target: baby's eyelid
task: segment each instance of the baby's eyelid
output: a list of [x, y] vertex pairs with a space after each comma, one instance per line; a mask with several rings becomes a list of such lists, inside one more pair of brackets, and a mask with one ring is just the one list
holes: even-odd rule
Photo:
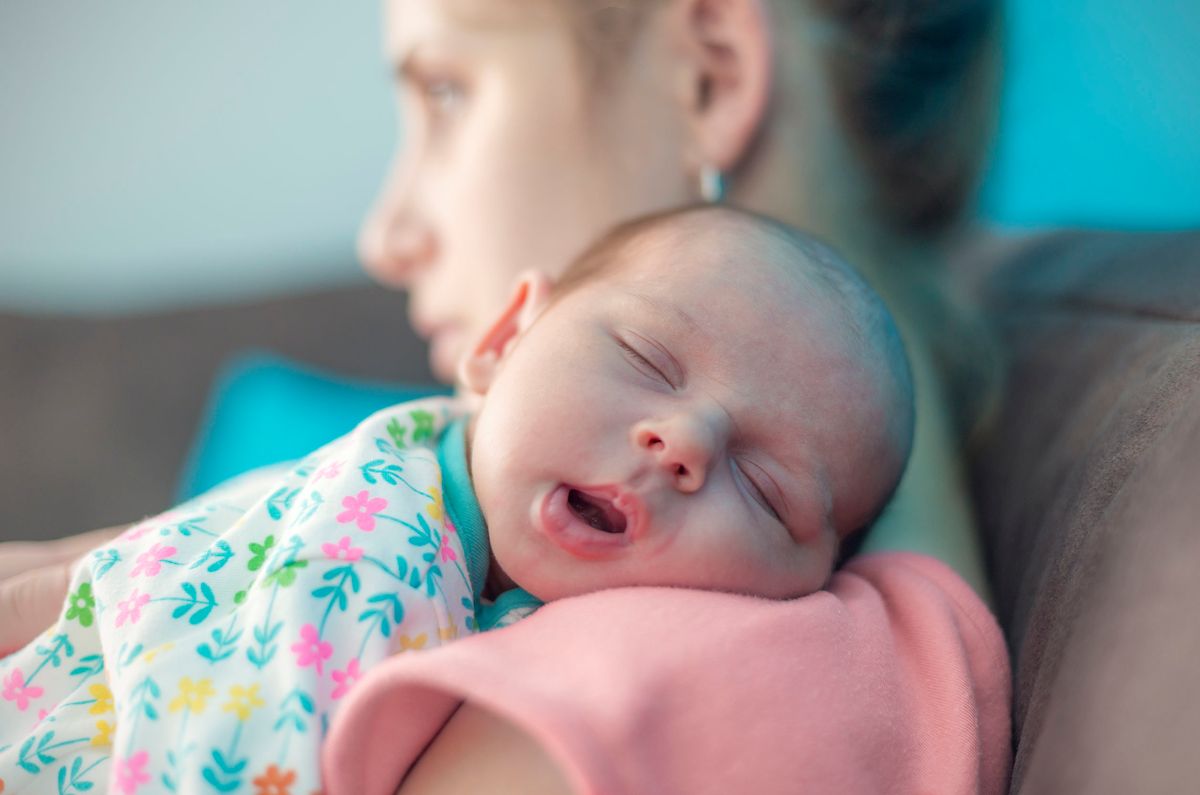
[[[783, 522], [782, 518], [779, 512], [768, 495], [769, 489], [761, 487], [755, 478], [744, 472], [745, 478], [754, 492], [758, 502], [778, 521]], [[741, 466], [746, 468], [758, 470], [760, 477], [767, 477], [758, 465], [748, 461], [744, 461]]]
[[684, 372], [677, 359], [663, 345], [646, 338], [636, 332], [630, 331], [629, 334], [644, 344], [655, 351], [655, 358], [658, 359], [658, 364], [643, 354], [638, 354], [673, 388], [678, 389], [683, 386], [685, 378]]
[[665, 374], [661, 368], [656, 365], [647, 357], [623, 340], [618, 338], [617, 343], [630, 359], [634, 360], [635, 365], [647, 370], [656, 377], [660, 379], [669, 386], [674, 386], [669, 377]]

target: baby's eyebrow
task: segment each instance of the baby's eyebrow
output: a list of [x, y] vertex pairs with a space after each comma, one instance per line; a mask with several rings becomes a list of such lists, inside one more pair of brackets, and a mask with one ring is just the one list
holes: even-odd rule
[[656, 316], [661, 316], [664, 311], [671, 316], [668, 320], [672, 319], [685, 328], [686, 333], [690, 335], [704, 335], [703, 329], [693, 316], [681, 307], [673, 303], [664, 303], [655, 300], [643, 294], [630, 291], [629, 295], [643, 303]]

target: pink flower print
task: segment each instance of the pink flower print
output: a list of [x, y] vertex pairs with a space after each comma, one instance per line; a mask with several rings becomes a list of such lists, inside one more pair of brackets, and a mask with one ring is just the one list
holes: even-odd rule
[[31, 701], [43, 696], [43, 688], [26, 684], [23, 673], [19, 668], [15, 668], [3, 681], [3, 689], [2, 696], [4, 700], [15, 702], [19, 712], [27, 710]]
[[387, 507], [388, 501], [383, 498], [370, 498], [367, 490], [363, 490], [354, 496], [346, 496], [341, 503], [346, 510], [336, 516], [338, 523], [356, 521], [359, 530], [370, 532], [375, 528], [375, 515]]
[[150, 520], [146, 520], [141, 523], [134, 525], [120, 535], [118, 540], [123, 541], [133, 541], [138, 539], [155, 529], [155, 525]]
[[323, 478], [332, 480], [339, 476], [344, 462], [340, 461], [335, 461], [318, 470], [314, 479], [314, 483]]
[[176, 553], [177, 549], [172, 546], [164, 546], [157, 541], [152, 547], [138, 556], [136, 564], [129, 576], [136, 576], [142, 573], [149, 577], [156, 576], [161, 571], [162, 565], [161, 561]]
[[440, 542], [439, 553], [442, 562], [453, 561], [457, 561], [457, 556], [455, 551], [450, 545], [449, 534], [442, 534]]
[[341, 698], [348, 693], [361, 676], [359, 668], [359, 660], [356, 658], [352, 658], [344, 670], [335, 670], [332, 674], [332, 678], [337, 684], [331, 695], [332, 699], [336, 700]]
[[337, 544], [328, 543], [322, 544], [322, 549], [327, 558], [331, 560], [343, 560], [349, 562], [355, 562], [362, 558], [364, 552], [362, 548], [350, 547], [351, 541], [350, 536], [345, 536], [341, 538]]
[[128, 621], [130, 625], [136, 624], [140, 619], [140, 611], [150, 600], [150, 595], [141, 593], [135, 588], [127, 600], [118, 601], [118, 615], [115, 622], [115, 627], [120, 627], [124, 622]]
[[305, 667], [311, 664], [315, 664], [317, 674], [321, 675], [324, 661], [330, 658], [333, 650], [331, 644], [320, 639], [317, 629], [313, 624], [306, 624], [300, 630], [301, 640], [290, 647], [296, 655], [298, 667]]
[[149, 756], [147, 750], [141, 750], [130, 756], [123, 758], [117, 758], [113, 774], [117, 790], [124, 795], [134, 795], [140, 786], [150, 781], [150, 777], [145, 768], [149, 760]]

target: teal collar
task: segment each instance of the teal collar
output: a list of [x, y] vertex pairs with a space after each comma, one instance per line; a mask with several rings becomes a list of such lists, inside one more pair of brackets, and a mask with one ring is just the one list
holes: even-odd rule
[[[514, 588], [499, 595], [493, 604], [482, 598], [490, 563], [490, 548], [485, 520], [474, 492], [468, 464], [466, 433], [468, 418], [460, 418], [447, 427], [438, 443], [437, 456], [442, 473], [445, 509], [459, 536], [467, 557], [466, 564], [474, 598], [476, 625], [482, 632], [509, 623], [517, 616], [527, 614], [542, 604], [536, 598], [519, 588]], [[510, 619], [508, 613], [521, 610]]]
[[472, 486], [467, 458], [466, 441], [467, 418], [460, 418], [447, 427], [438, 443], [437, 456], [442, 472], [445, 509], [459, 536], [467, 557], [467, 567], [475, 602], [479, 603], [485, 584], [490, 562], [490, 552], [485, 521]]

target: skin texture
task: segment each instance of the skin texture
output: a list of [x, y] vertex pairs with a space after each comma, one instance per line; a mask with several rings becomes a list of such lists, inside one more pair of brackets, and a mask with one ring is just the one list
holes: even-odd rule
[[[839, 126], [810, 24], [799, 3], [759, 0], [663, 0], [621, 60], [625, 70], [606, 76], [602, 92], [588, 82], [572, 30], [550, 4], [488, 0], [384, 0], [385, 55], [404, 77], [397, 85], [405, 133], [360, 242], [364, 262], [379, 282], [409, 289], [413, 322], [433, 343], [434, 369], [448, 379], [456, 357], [503, 307], [515, 276], [531, 267], [556, 276], [575, 253], [614, 221], [699, 199], [698, 171], [707, 164], [730, 175], [729, 202], [783, 219], [833, 242], [888, 300], [908, 343], [917, 395], [917, 428], [911, 460], [896, 497], [867, 540], [866, 549], [907, 549], [939, 556], [985, 594], [981, 562], [944, 385], [932, 353], [932, 341], [948, 332], [930, 321], [929, 307], [947, 300], [936, 247], [889, 231], [866, 202], [862, 173]], [[474, 721], [461, 733], [456, 727], [471, 708], [461, 710], [425, 754], [426, 778], [404, 786], [404, 793], [438, 792], [436, 782], [454, 766], [434, 762], [468, 754], [482, 785], [468, 791], [497, 791], [499, 779], [523, 792], [521, 773], [551, 764], [532, 743], [514, 760], [488, 753], [511, 738], [493, 722]], [[18, 589], [0, 568], [0, 628], [15, 628], [13, 647], [32, 639], [38, 617], [56, 613], [66, 592], [59, 565], [80, 555], [87, 545], [22, 549], [22, 567], [32, 570]], [[13, 548], [0, 546], [0, 567], [8, 565]], [[39, 596], [30, 605], [31, 579]]]
[[[871, 367], [884, 357], [877, 351], [862, 352], [856, 314], [823, 288], [817, 273], [836, 266], [816, 263], [761, 222], [726, 210], [706, 209], [666, 217], [617, 248], [608, 268], [554, 302], [546, 278], [533, 271], [521, 281], [509, 306], [469, 354], [461, 370], [467, 386], [483, 396], [471, 427], [471, 474], [488, 526], [493, 554], [507, 580], [548, 601], [611, 587], [638, 585], [692, 587], [778, 598], [794, 598], [819, 590], [831, 574], [839, 539], [872, 516], [894, 486], [907, 456], [910, 423], [893, 435], [889, 417], [911, 417], [911, 396]], [[565, 508], [568, 490], [594, 493], [629, 519], [624, 533], [614, 535], [590, 528]]]
[[[661, 65], [649, 66], [650, 78], [638, 92], [614, 95], [612, 109], [593, 106], [572, 35], [559, 17], [549, 11], [501, 12], [480, 3], [409, 0], [385, 3], [385, 47], [397, 74], [404, 140], [360, 238], [360, 256], [376, 280], [409, 290], [411, 322], [430, 341], [433, 370], [449, 382], [460, 355], [501, 307], [517, 273], [531, 268], [555, 275], [601, 229], [635, 214], [686, 201], [692, 187], [685, 171], [673, 165], [683, 133], [681, 121], [668, 112], [671, 86]], [[646, 137], [611, 121], [610, 111], [619, 119], [639, 118], [663, 134]]]

